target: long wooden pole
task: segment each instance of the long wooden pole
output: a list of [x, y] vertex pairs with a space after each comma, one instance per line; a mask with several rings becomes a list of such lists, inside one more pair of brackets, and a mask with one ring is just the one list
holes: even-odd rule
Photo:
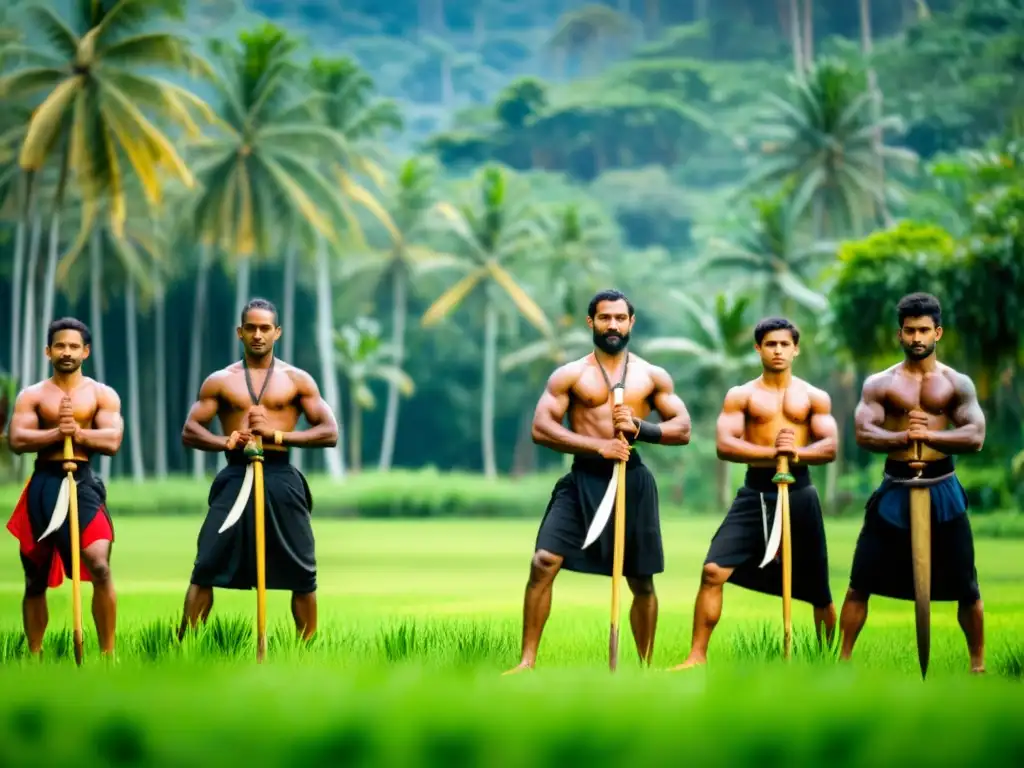
[[[609, 641], [609, 669], [614, 672], [617, 668], [618, 656], [620, 616], [621, 582], [623, 576], [624, 556], [625, 520], [626, 461], [619, 461], [616, 467], [618, 474], [614, 523], [614, 541], [612, 578], [611, 623]], [[621, 386], [613, 390], [614, 405], [621, 405], [624, 400], [624, 391]]]
[[787, 456], [779, 456], [777, 460], [777, 471], [774, 480], [778, 488], [782, 532], [781, 536], [782, 592], [784, 635], [783, 653], [786, 660], [790, 659], [792, 650], [792, 545], [789, 498], [789, 484], [794, 480], [789, 471], [789, 460]]
[[63, 467], [67, 473], [69, 496], [69, 515], [72, 585], [73, 631], [74, 655], [77, 666], [81, 666], [84, 658], [84, 645], [82, 615], [80, 562], [81, 562], [77, 486], [73, 475], [77, 468], [71, 436], [65, 436], [64, 445], [64, 462]]
[[256, 560], [257, 622], [257, 662], [262, 664], [266, 655], [266, 555], [265, 532], [265, 507], [263, 461], [263, 446], [261, 436], [255, 436], [256, 455], [251, 458], [254, 463], [254, 517]]

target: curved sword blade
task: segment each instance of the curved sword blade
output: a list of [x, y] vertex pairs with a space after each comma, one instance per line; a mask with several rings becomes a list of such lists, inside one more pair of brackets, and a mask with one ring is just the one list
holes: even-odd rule
[[782, 515], [781, 511], [782, 499], [782, 493], [788, 492], [788, 488], [781, 487], [778, 492], [771, 532], [767, 542], [764, 558], [758, 568], [763, 568], [774, 559], [780, 547], [782, 530]]
[[585, 549], [598, 539], [610, 519], [613, 510], [618, 482], [618, 472], [617, 467], [612, 475], [605, 493], [588, 530], [586, 538], [582, 548]]
[[252, 463], [249, 463], [245, 471], [241, 488], [231, 509], [217, 533], [222, 533], [229, 528], [236, 524], [241, 517], [247, 504], [252, 491], [254, 471]]
[[62, 481], [59, 490], [48, 527], [38, 539], [40, 541], [61, 527], [67, 518], [69, 508], [70, 496], [69, 480], [66, 476]]

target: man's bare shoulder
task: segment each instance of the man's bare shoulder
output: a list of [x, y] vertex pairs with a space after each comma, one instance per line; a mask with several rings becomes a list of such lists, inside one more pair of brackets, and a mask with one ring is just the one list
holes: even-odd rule
[[548, 376], [547, 389], [554, 392], [566, 392], [577, 383], [583, 374], [591, 364], [591, 358], [589, 354], [578, 359], [560, 365]]
[[285, 362], [278, 359], [275, 362], [275, 367], [280, 366], [280, 368], [292, 381], [301, 391], [313, 390], [317, 390], [317, 384], [314, 376], [307, 371], [291, 364]]
[[241, 375], [242, 369], [240, 363], [234, 363], [226, 367], [213, 371], [204, 380], [201, 387], [201, 393], [206, 396], [211, 397], [218, 395], [221, 391], [222, 387], [233, 379]]
[[862, 388], [865, 393], [881, 394], [885, 393], [888, 389], [901, 366], [902, 365], [898, 363], [886, 369], [868, 375], [863, 382]]
[[121, 401], [120, 397], [116, 390], [111, 386], [98, 381], [90, 378], [86, 380], [90, 383], [99, 403], [112, 407], [119, 406]]
[[18, 394], [15, 400], [15, 407], [33, 407], [39, 404], [45, 392], [49, 385], [49, 380], [43, 380], [22, 389]]
[[630, 353], [630, 364], [634, 369], [639, 368], [647, 372], [656, 383], [663, 386], [671, 384], [672, 380], [671, 374], [665, 368], [654, 363], [636, 354]]
[[744, 410], [747, 406], [753, 393], [759, 382], [759, 379], [755, 379], [736, 385], [731, 386], [727, 391], [723, 403], [723, 410]]
[[946, 364], [939, 363], [939, 371], [953, 386], [955, 391], [960, 398], [969, 397], [967, 398], [976, 397], [976, 386], [972, 379], [968, 374], [961, 372]]

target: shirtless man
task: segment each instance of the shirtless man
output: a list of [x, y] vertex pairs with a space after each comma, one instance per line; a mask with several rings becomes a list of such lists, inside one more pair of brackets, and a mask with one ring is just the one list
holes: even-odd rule
[[[297, 630], [308, 640], [315, 632], [317, 624], [315, 543], [310, 520], [313, 501], [304, 477], [289, 461], [288, 447], [334, 447], [338, 442], [338, 427], [334, 416], [310, 374], [274, 357], [274, 345], [282, 333], [273, 303], [255, 298], [244, 307], [237, 333], [244, 347], [244, 359], [214, 373], [205, 380], [183, 428], [183, 445], [203, 451], [226, 451], [228, 465], [218, 473], [211, 486], [209, 511], [199, 534], [197, 556], [186, 596], [179, 639], [183, 638], [187, 628], [206, 621], [213, 605], [213, 587], [246, 590], [256, 587], [254, 503], [251, 493], [241, 518], [219, 534], [242, 487], [248, 461], [243, 447], [256, 436], [263, 438], [267, 589], [292, 591], [291, 609]], [[226, 437], [213, 434], [206, 428], [216, 415]], [[302, 413], [311, 426], [305, 431], [293, 431]]]
[[866, 621], [869, 595], [873, 594], [914, 601], [909, 520], [909, 489], [900, 483], [917, 474], [908, 464], [918, 458], [927, 463], [921, 477], [930, 479], [932, 555], [931, 600], [958, 602], [958, 621], [966, 638], [972, 672], [984, 672], [983, 609], [975, 564], [967, 496], [956, 475], [952, 455], [979, 452], [985, 440], [986, 422], [971, 379], [936, 360], [936, 347], [942, 335], [940, 302], [932, 295], [917, 292], [904, 297], [897, 306], [898, 338], [906, 360], [865, 379], [855, 417], [857, 444], [871, 452], [887, 454], [882, 483], [867, 501], [865, 517], [854, 555], [849, 588], [841, 611], [842, 659], [850, 659], [855, 642]]
[[[571, 470], [556, 483], [538, 533], [525, 594], [521, 663], [509, 673], [534, 668], [541, 635], [550, 611], [553, 582], [560, 569], [611, 576], [615, 525], [610, 521], [590, 547], [583, 549], [587, 533], [619, 460], [628, 460], [626, 478], [626, 508], [624, 572], [633, 597], [629, 620], [641, 661], [651, 663], [658, 608], [652, 576], [664, 570], [656, 480], [629, 444], [637, 441], [667, 445], [687, 445], [690, 439], [691, 420], [667, 372], [627, 351], [635, 319], [633, 306], [621, 292], [610, 290], [598, 293], [589, 303], [588, 320], [596, 348], [592, 354], [559, 367], [550, 377], [536, 408], [532, 431], [534, 443], [575, 456]], [[623, 406], [613, 406], [612, 388], [621, 385], [624, 389]], [[654, 410], [660, 415], [661, 423], [644, 421]], [[570, 429], [562, 425], [568, 414]], [[627, 441], [617, 436], [618, 430], [627, 436]]]
[[[782, 596], [781, 554], [766, 551], [770, 531], [780, 518], [776, 506], [778, 491], [773, 481], [779, 456], [788, 456], [794, 481], [789, 487], [793, 561], [792, 597], [811, 604], [820, 644], [823, 626], [830, 642], [837, 622], [829, 584], [826, 540], [818, 494], [811, 481], [808, 465], [834, 461], [837, 445], [837, 426], [831, 411], [829, 394], [792, 375], [792, 361], [799, 353], [800, 332], [788, 319], [767, 317], [754, 328], [754, 340], [764, 368], [760, 377], [728, 390], [717, 424], [717, 454], [721, 460], [748, 464], [744, 483], [709, 546], [695, 603], [691, 649], [687, 658], [674, 671], [706, 663], [710, 636], [721, 616], [724, 584], [728, 582], [760, 593]], [[760, 567], [769, 554], [770, 562]]]
[[[53, 321], [48, 328], [46, 353], [55, 371], [50, 378], [24, 389], [17, 397], [10, 426], [9, 445], [14, 454], [36, 453], [35, 468], [6, 527], [19, 540], [21, 560], [26, 581], [22, 615], [30, 653], [39, 656], [48, 620], [46, 589], [60, 586], [65, 576], [71, 578], [71, 538], [67, 504], [57, 507], [61, 486], [68, 474], [64, 467], [64, 439], [70, 435], [75, 458], [82, 580], [93, 583], [92, 612], [102, 654], [111, 655], [115, 650], [116, 596], [109, 561], [114, 534], [103, 481], [93, 472], [89, 462], [93, 454], [115, 456], [121, 445], [123, 434], [120, 398], [113, 389], [83, 375], [81, 367], [91, 350], [90, 330], [76, 318], [63, 318]], [[65, 516], [57, 528], [41, 539], [56, 514]]]

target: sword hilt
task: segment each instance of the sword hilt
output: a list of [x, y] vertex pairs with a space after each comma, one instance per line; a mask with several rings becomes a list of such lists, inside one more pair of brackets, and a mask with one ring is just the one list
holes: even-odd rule
[[258, 436], [256, 436], [245, 445], [244, 453], [249, 460], [262, 462], [264, 457], [262, 438]]

